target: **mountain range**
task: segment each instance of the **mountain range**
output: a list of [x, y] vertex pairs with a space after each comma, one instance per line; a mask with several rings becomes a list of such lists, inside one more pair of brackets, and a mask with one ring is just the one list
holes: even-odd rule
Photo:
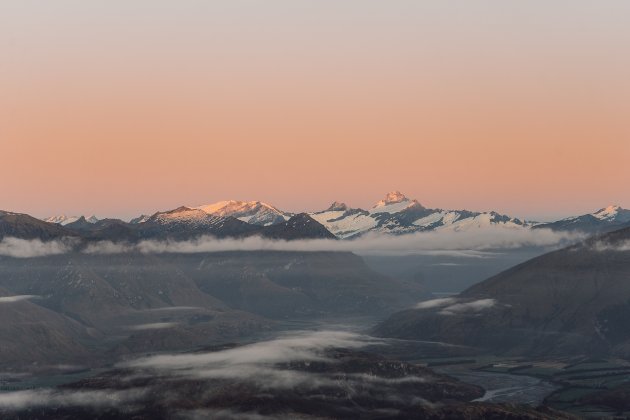
[[[89, 217], [64, 215], [48, 217], [44, 221], [62, 226], [74, 232], [90, 232], [94, 235], [111, 233], [115, 226], [120, 231], [126, 231], [128, 238], [165, 237], [189, 238], [199, 234], [207, 234], [219, 237], [238, 237], [257, 234], [285, 239], [317, 237], [335, 237], [341, 239], [351, 239], [370, 233], [401, 235], [411, 233], [427, 231], [460, 231], [490, 227], [498, 227], [512, 229], [538, 229], [545, 228], [557, 231], [577, 231], [591, 234], [610, 231], [630, 225], [630, 211], [617, 206], [608, 206], [592, 213], [567, 218], [552, 222], [527, 221], [492, 211], [484, 212], [465, 210], [451, 210], [425, 207], [418, 200], [410, 199], [398, 191], [389, 193], [369, 209], [353, 208], [342, 202], [334, 202], [325, 210], [300, 214], [298, 219], [293, 219], [291, 228], [286, 224], [298, 214], [281, 210], [274, 206], [260, 201], [243, 201], [231, 200], [196, 206], [185, 206], [151, 215], [141, 215], [128, 222], [116, 219], [99, 219], [94, 216]], [[296, 220], [306, 221], [311, 219], [323, 226], [318, 232], [298, 232]]]
[[529, 224], [518, 219], [492, 212], [475, 212], [464, 210], [454, 210], [430, 209], [423, 206], [416, 200], [409, 199], [400, 192], [396, 191], [387, 194], [385, 198], [379, 201], [369, 210], [348, 207], [345, 203], [335, 202], [326, 210], [309, 214], [316, 220], [324, 225], [327, 229], [340, 238], [351, 238], [372, 232], [398, 235], [423, 231], [440, 230], [445, 229], [458, 231], [473, 228], [480, 228], [495, 225], [512, 228], [525, 228]]
[[[280, 329], [325, 324], [354, 317], [383, 320], [371, 332], [384, 339], [373, 347], [395, 343], [394, 353], [422, 343], [439, 344], [439, 356], [476, 354], [589, 360], [594, 357], [630, 357], [630, 331], [626, 325], [630, 314], [630, 219], [628, 211], [612, 205], [590, 214], [545, 224], [528, 222], [496, 213], [429, 209], [395, 191], [368, 210], [353, 209], [338, 201], [322, 212], [292, 214], [261, 202], [226, 201], [213, 205], [177, 208], [130, 220], [71, 217], [54, 224], [25, 214], [0, 211], [0, 246], [11, 247], [9, 238], [61, 240], [86, 252], [65, 252], [26, 259], [0, 254], [0, 353], [0, 370], [21, 369], [45, 373], [66, 365], [76, 369], [109, 367], [106, 371], [59, 387], [49, 395], [98, 391], [132, 393], [129, 384], [139, 384], [149, 391], [127, 405], [107, 412], [103, 418], [160, 418], [152, 408], [171, 415], [179, 407], [222, 414], [227, 408], [249, 413], [261, 409], [270, 415], [309, 416], [317, 414], [319, 418], [366, 417], [376, 409], [392, 418], [572, 418], [554, 411], [471, 401], [484, 395], [482, 389], [407, 363], [371, 354], [372, 349], [327, 348], [304, 360], [288, 359], [256, 371], [251, 364], [228, 372], [222, 364], [236, 354], [247, 354], [255, 344], [250, 343]], [[186, 240], [206, 235], [222, 238], [245, 238], [255, 236], [284, 240], [324, 238], [341, 241], [374, 232], [397, 235], [427, 231], [460, 231], [492, 227], [581, 231], [594, 234], [582, 242], [537, 257], [488, 278], [457, 295], [428, 300], [429, 294], [420, 282], [386, 276], [371, 269], [361, 257], [348, 252], [237, 251], [181, 253], [144, 253], [132, 248], [127, 252], [89, 252], [94, 241], [135, 242], [147, 239]], [[210, 376], [188, 378], [131, 365], [114, 364], [156, 351], [158, 360], [170, 357], [221, 361]], [[0, 408], [2, 418], [95, 418], [96, 411], [74, 403], [28, 408]], [[276, 372], [283, 380], [313, 375], [315, 385], [270, 389], [268, 375]], [[255, 373], [262, 375], [264, 387], [259, 387]], [[319, 340], [307, 339], [308, 349]]]
[[215, 216], [198, 209], [180, 207], [173, 210], [157, 213], [140, 222], [127, 222], [117, 219], [102, 219], [95, 222], [89, 222], [83, 217], [64, 225], [46, 222], [25, 214], [0, 211], [0, 239], [7, 237], [22, 239], [38, 239], [45, 241], [54, 239], [77, 238], [76, 246], [84, 246], [86, 242], [95, 241], [129, 242], [134, 243], [145, 239], [168, 240], [188, 240], [206, 236], [221, 238], [242, 238], [256, 236], [274, 239], [290, 240], [295, 239], [337, 239], [325, 227], [304, 213], [294, 215], [284, 222], [264, 226], [251, 224], [230, 216]]

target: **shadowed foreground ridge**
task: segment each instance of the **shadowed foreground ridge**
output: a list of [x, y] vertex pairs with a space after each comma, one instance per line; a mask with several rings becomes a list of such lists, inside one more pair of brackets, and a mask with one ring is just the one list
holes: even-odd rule
[[[426, 368], [394, 360], [388, 360], [368, 352], [353, 349], [329, 348], [317, 352], [318, 360], [300, 360], [263, 365], [250, 365], [247, 372], [239, 372], [238, 365], [221, 368], [196, 363], [208, 354], [196, 353], [191, 355], [192, 362], [185, 366], [177, 365], [177, 359], [150, 359], [139, 366], [109, 371], [91, 378], [60, 387], [54, 395], [46, 395], [41, 401], [57, 399], [57, 406], [53, 408], [43, 403], [38, 407], [0, 411], [5, 419], [35, 418], [65, 419], [69, 418], [128, 419], [210, 418], [231, 419], [249, 418], [310, 419], [357, 418], [378, 419], [447, 419], [451, 418], [488, 419], [568, 419], [572, 417], [547, 408], [537, 409], [523, 406], [474, 403], [469, 402], [483, 395], [484, 391], [479, 387], [462, 383], [445, 375], [437, 374]], [[99, 395], [119, 395], [115, 404], [103, 402], [95, 407], [86, 401]], [[161, 361], [172, 364], [169, 368], [178, 368], [177, 372], [158, 366]], [[239, 352], [239, 346], [217, 352]], [[74, 394], [76, 402], [64, 404], [64, 399], [71, 400]], [[77, 404], [80, 395], [86, 400]]]
[[630, 227], [591, 238], [580, 244], [546, 254], [518, 265], [472, 287], [453, 298], [419, 305], [420, 307], [399, 312], [375, 328], [375, 333], [381, 336], [403, 338], [419, 338], [477, 347], [493, 353], [530, 356], [553, 355], [616, 355], [626, 357], [630, 355], [630, 331], [626, 326], [626, 315], [630, 314]]

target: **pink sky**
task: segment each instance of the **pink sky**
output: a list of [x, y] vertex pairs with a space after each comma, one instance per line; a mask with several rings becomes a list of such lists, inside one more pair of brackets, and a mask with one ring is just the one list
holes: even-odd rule
[[59, 213], [130, 217], [137, 214], [228, 199], [260, 199], [290, 211], [323, 209], [336, 199], [354, 206], [369, 207], [389, 190], [398, 189], [429, 207], [494, 210], [526, 218], [546, 218], [589, 212], [613, 203], [630, 208], [630, 24], [630, 3], [623, 1], [525, 2], [481, 1], [459, 2], [377, 1], [233, 0], [221, 2], [177, 1], [86, 2], [82, 1], [39, 2], [23, 0], [0, 5], [0, 168], [0, 208], [42, 216]]

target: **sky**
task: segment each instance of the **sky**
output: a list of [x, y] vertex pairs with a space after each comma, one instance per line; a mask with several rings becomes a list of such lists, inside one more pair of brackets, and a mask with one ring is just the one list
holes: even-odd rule
[[519, 217], [542, 220], [594, 211], [609, 204], [630, 205], [630, 1], [555, 1], [285, 0], [166, 1], [162, 0], [96, 1], [0, 0], [0, 208], [42, 216], [63, 213], [126, 217], [188, 205], [200, 205], [226, 199], [263, 200], [288, 211], [321, 210], [337, 199], [355, 207], [369, 207], [390, 190], [399, 190], [428, 207], [497, 211]]

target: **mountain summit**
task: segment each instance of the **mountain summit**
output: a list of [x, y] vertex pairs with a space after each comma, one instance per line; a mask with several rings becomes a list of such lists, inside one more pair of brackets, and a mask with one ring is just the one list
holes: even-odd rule
[[368, 211], [361, 209], [353, 209], [336, 202], [325, 211], [310, 213], [311, 216], [339, 238], [350, 238], [359, 236], [369, 232], [393, 234], [398, 235], [423, 231], [442, 230], [452, 230], [457, 231], [498, 226], [518, 229], [527, 228], [531, 226], [518, 219], [492, 212], [475, 212], [464, 210], [446, 210], [425, 208], [417, 200], [408, 198], [399, 191], [393, 191], [386, 194], [385, 198], [379, 201]]
[[399, 191], [394, 191], [388, 193], [383, 200], [378, 201], [369, 212], [374, 213], [378, 213], [382, 212], [393, 213], [405, 210], [409, 208], [420, 209], [425, 209], [417, 200], [411, 200]]
[[326, 211], [344, 211], [348, 210], [348, 206], [344, 203], [342, 202], [334, 201]]
[[610, 205], [597, 211], [592, 214], [595, 218], [602, 220], [615, 221], [623, 223], [626, 222], [630, 222], [630, 210], [624, 209], [617, 205]]
[[61, 215], [52, 216], [44, 219], [42, 219], [46, 222], [58, 224], [62, 225], [66, 225], [77, 221], [83, 218], [86, 222], [91, 223], [95, 223], [100, 220], [94, 215], [88, 217], [80, 216], [68, 216], [63, 214]]
[[395, 191], [387, 193], [385, 199], [379, 201], [375, 206], [375, 207], [409, 201], [409, 199], [403, 194], [399, 191]]
[[211, 204], [193, 207], [214, 216], [225, 217], [231, 216], [247, 223], [260, 226], [269, 226], [287, 221], [293, 214], [284, 212], [269, 204], [259, 201], [249, 201], [227, 200]]

